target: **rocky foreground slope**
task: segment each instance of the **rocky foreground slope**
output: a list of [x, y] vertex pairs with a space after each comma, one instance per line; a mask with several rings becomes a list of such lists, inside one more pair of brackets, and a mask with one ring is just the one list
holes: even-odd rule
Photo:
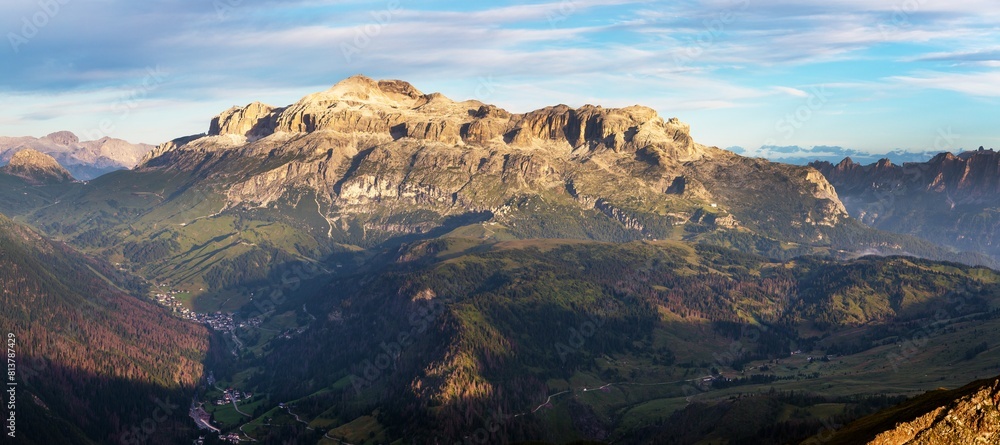
[[930, 392], [895, 407], [859, 420], [828, 437], [809, 439], [805, 444], [822, 442], [832, 445], [866, 443], [872, 445], [930, 445], [953, 444], [991, 444], [1000, 443], [1000, 378], [976, 381], [956, 390], [939, 390]]

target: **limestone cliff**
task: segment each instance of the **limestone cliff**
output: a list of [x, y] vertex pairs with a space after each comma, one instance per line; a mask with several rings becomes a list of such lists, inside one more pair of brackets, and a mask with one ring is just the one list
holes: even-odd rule
[[[384, 229], [401, 233], [432, 228], [446, 218], [483, 212], [510, 229], [533, 199], [610, 219], [631, 236], [658, 238], [675, 232], [671, 227], [692, 224], [727, 230], [747, 229], [801, 241], [823, 239], [817, 225], [834, 226], [847, 215], [831, 185], [814, 170], [740, 157], [719, 149], [698, 144], [691, 138], [689, 126], [674, 118], [662, 119], [655, 110], [640, 106], [620, 108], [554, 106], [519, 114], [477, 101], [454, 101], [438, 93], [426, 94], [406, 82], [354, 76], [283, 108], [257, 103], [228, 109], [213, 119], [207, 134], [174, 140], [154, 149], [138, 168], [209, 169], [225, 192], [228, 207], [270, 208], [290, 200], [301, 204], [305, 192], [332, 233], [366, 226], [365, 237]], [[775, 198], [783, 199], [782, 214], [760, 217], [775, 207], [765, 204]], [[785, 230], [789, 220], [797, 222], [795, 230]]]
[[208, 135], [235, 135], [253, 138], [264, 137], [276, 133], [308, 133], [320, 131], [381, 135], [395, 139], [406, 138], [456, 145], [477, 144], [502, 144], [523, 148], [536, 147], [558, 148], [567, 151], [609, 149], [614, 151], [648, 149], [654, 154], [668, 156], [680, 162], [698, 159], [705, 155], [690, 138], [688, 126], [674, 119], [665, 122], [653, 109], [639, 106], [611, 109], [588, 105], [575, 110], [563, 104], [518, 115], [477, 101], [456, 102], [438, 93], [424, 94], [408, 83], [396, 80], [377, 81], [361, 76], [355, 76], [340, 82], [328, 91], [312, 94], [285, 108], [278, 108], [256, 102], [243, 107], [233, 107], [213, 119]]

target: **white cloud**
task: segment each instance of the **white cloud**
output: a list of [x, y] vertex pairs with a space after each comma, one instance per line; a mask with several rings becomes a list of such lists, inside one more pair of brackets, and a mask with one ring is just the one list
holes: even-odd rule
[[984, 97], [1000, 97], [1000, 71], [986, 71], [988, 72], [965, 73], [922, 72], [911, 76], [892, 76], [888, 80], [900, 83], [906, 86], [953, 91], [973, 96]]
[[797, 97], [806, 98], [810, 96], [807, 92], [796, 88], [780, 86], [776, 86], [772, 88], [776, 91], [793, 96]]

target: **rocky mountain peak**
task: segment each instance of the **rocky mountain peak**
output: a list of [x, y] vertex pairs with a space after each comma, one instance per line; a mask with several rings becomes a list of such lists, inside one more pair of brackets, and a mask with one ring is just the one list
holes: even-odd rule
[[[157, 147], [137, 169], [204, 169], [226, 195], [226, 208], [246, 207], [265, 208], [300, 200], [292, 195], [311, 190], [318, 214], [327, 222], [327, 236], [334, 237], [361, 227], [370, 237], [436, 229], [444, 217], [487, 215], [517, 231], [522, 210], [535, 201], [601, 214], [636, 236], [658, 239], [675, 232], [673, 226], [696, 224], [721, 230], [737, 228], [785, 237], [793, 230], [797, 240], [819, 240], [825, 230], [842, 222], [847, 215], [833, 187], [815, 170], [741, 157], [719, 149], [698, 144], [691, 137], [689, 125], [676, 118], [665, 119], [648, 106], [617, 107], [555, 105], [520, 114], [474, 100], [455, 101], [437, 93], [425, 94], [407, 82], [355, 76], [282, 108], [256, 102], [226, 110], [214, 119], [208, 134], [178, 139]], [[774, 218], [768, 201], [778, 195], [792, 209], [786, 217]], [[789, 219], [795, 220], [793, 229], [785, 230]], [[398, 223], [401, 214], [405, 212], [407, 224]]]
[[9, 162], [16, 153], [29, 149], [50, 155], [76, 178], [88, 180], [112, 171], [134, 167], [154, 146], [143, 144], [133, 144], [126, 141], [105, 136], [97, 140], [81, 141], [74, 133], [67, 131], [59, 131], [40, 138], [28, 137], [0, 137], [0, 164]]
[[411, 103], [414, 101], [422, 99], [425, 95], [411, 84], [400, 80], [384, 80], [378, 81], [362, 75], [356, 75], [339, 82], [325, 92], [320, 93], [318, 97], [331, 98], [337, 98], [347, 101], [352, 100], [364, 102], [372, 102], [390, 105]]
[[845, 172], [857, 169], [862, 167], [862, 165], [855, 162], [849, 157], [845, 157], [843, 160], [834, 166], [828, 162], [824, 161], [817, 162], [816, 164], [821, 165], [825, 168], [834, 168], [841, 172]]
[[62, 145], [71, 145], [78, 144], [80, 141], [78, 137], [73, 133], [69, 131], [60, 131], [49, 134], [43, 138], [47, 139], [57, 144]]
[[14, 154], [9, 164], [2, 168], [3, 173], [21, 177], [30, 182], [36, 184], [47, 184], [73, 181], [72, 175], [65, 169], [52, 157], [48, 155], [32, 149], [25, 149]]
[[898, 166], [885, 160], [864, 166], [854, 164], [848, 168], [844, 162], [836, 166], [823, 162], [809, 164], [821, 171], [829, 182], [833, 184], [851, 215], [876, 228], [918, 235], [926, 239], [961, 250], [989, 252], [994, 255], [1000, 254], [1000, 222], [995, 215], [1000, 202], [1000, 153], [985, 149], [958, 154], [941, 153], [926, 162], [908, 162]]
[[881, 158], [875, 165], [875, 170], [890, 170], [896, 167], [888, 158]]
[[689, 126], [676, 119], [663, 120], [654, 109], [637, 105], [623, 108], [606, 108], [591, 105], [575, 108], [564, 105], [548, 107], [519, 115], [475, 100], [456, 102], [439, 93], [425, 94], [409, 83], [399, 80], [376, 80], [363, 76], [353, 76], [336, 84], [328, 90], [312, 94], [287, 107], [277, 108], [256, 102], [243, 107], [233, 107], [213, 119], [208, 136], [232, 135], [254, 140], [278, 133], [297, 134], [330, 131], [348, 134], [368, 134], [395, 140], [407, 138], [434, 144], [502, 146], [586, 153], [606, 149], [617, 152], [639, 152], [654, 163], [671, 159], [675, 162], [686, 162], [706, 155], [691, 139]]

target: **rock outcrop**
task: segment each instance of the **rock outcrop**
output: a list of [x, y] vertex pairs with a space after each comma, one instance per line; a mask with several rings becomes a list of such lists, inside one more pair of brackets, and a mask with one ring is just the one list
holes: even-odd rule
[[244, 107], [234, 107], [224, 112], [212, 120], [209, 131], [209, 135], [232, 134], [254, 138], [268, 135], [274, 132], [275, 118], [275, 108], [258, 102], [254, 102]]
[[951, 390], [936, 390], [915, 398], [898, 406], [859, 420], [832, 434], [822, 438], [818, 437], [808, 440], [803, 444], [826, 443], [833, 445], [861, 443], [872, 445], [928, 445], [951, 444], [991, 444], [1000, 443], [1000, 378], [974, 382], [962, 388]]
[[60, 183], [73, 181], [73, 176], [50, 156], [32, 149], [27, 149], [15, 153], [9, 163], [0, 169], [2, 173], [20, 177], [35, 185]]

